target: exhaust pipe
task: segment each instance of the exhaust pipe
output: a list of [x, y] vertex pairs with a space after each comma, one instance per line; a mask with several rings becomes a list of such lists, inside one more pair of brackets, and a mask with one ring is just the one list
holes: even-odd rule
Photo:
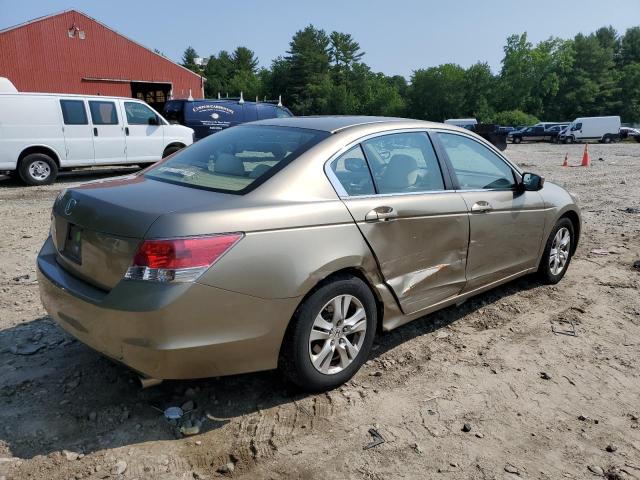
[[154, 378], [139, 376], [139, 380], [142, 388], [144, 389], [159, 385], [163, 382], [163, 380]]

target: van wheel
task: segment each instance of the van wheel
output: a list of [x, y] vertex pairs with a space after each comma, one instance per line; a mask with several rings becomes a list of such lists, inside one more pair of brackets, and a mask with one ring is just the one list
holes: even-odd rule
[[377, 322], [377, 310], [374, 296], [368, 286], [359, 278], [351, 276], [341, 276], [320, 287], [299, 306], [283, 341], [278, 367], [282, 374], [304, 390], [318, 392], [329, 390], [337, 387], [350, 379], [367, 359], [374, 339]]
[[565, 143], [570, 144], [574, 143], [574, 137], [570, 136], [569, 136], [565, 138]]
[[182, 147], [176, 146], [169, 146], [171, 147], [167, 147], [164, 152], [162, 158], [165, 158], [173, 154], [182, 149]]
[[612, 140], [610, 136], [609, 135], [605, 135], [602, 140], [603, 143], [607, 144], [611, 143]]
[[34, 186], [50, 184], [54, 181], [58, 174], [58, 169], [54, 160], [48, 155], [40, 153], [26, 155], [20, 162], [19, 169], [19, 175], [21, 179], [25, 184]]

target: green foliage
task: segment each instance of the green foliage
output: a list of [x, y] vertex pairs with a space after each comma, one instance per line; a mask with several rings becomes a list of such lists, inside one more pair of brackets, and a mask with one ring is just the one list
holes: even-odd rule
[[201, 70], [199, 66], [195, 63], [195, 59], [198, 58], [198, 55], [194, 48], [189, 45], [184, 51], [181, 64], [185, 67], [195, 72], [200, 74]]
[[549, 38], [534, 45], [525, 32], [507, 37], [500, 71], [495, 75], [487, 63], [479, 62], [466, 68], [452, 63], [415, 70], [409, 82], [401, 75], [390, 76], [372, 71], [364, 62], [365, 54], [358, 43], [350, 34], [336, 31], [329, 33], [310, 25], [293, 34], [287, 53], [273, 60], [269, 68], [258, 69], [259, 63], [253, 51], [241, 45], [231, 53], [224, 51], [210, 57], [203, 69], [195, 64], [196, 52], [191, 46], [185, 50], [182, 60], [184, 66], [206, 77], [205, 94], [209, 97], [244, 94], [245, 99], [252, 100], [256, 97], [274, 99], [281, 95], [285, 104], [297, 115], [328, 114], [350, 114], [404, 116], [440, 121], [450, 118], [476, 117], [480, 122], [493, 122], [508, 125], [535, 124], [539, 119], [562, 121], [589, 115], [621, 115], [624, 122], [640, 122], [640, 27], [629, 28], [621, 37], [610, 25], [588, 35], [578, 34], [572, 39]]
[[518, 110], [509, 110], [495, 113], [490, 119], [490, 123], [495, 123], [500, 125], [515, 126], [525, 126], [532, 125], [539, 122], [538, 118], [534, 116]]

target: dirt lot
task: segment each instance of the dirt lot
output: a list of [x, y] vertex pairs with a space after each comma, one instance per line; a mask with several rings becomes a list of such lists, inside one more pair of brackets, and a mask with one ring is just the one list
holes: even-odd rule
[[[71, 176], [52, 186], [27, 189], [2, 178], [0, 187], [0, 479], [77, 479], [82, 478], [197, 479], [223, 477], [254, 479], [374, 479], [403, 478], [482, 479], [525, 478], [537, 479], [640, 478], [640, 272], [632, 267], [640, 257], [640, 214], [630, 209], [640, 209], [640, 144], [591, 145], [592, 168], [560, 168], [565, 152], [569, 152], [571, 163], [579, 163], [583, 146], [510, 145], [507, 152], [511, 159], [578, 194], [584, 215], [584, 235], [565, 280], [555, 287], [542, 286], [527, 277], [379, 337], [366, 367], [345, 387], [322, 395], [303, 395], [284, 384], [274, 372], [199, 381], [170, 382], [142, 391], [131, 372], [104, 359], [59, 330], [41, 307], [35, 277], [35, 256], [48, 231], [50, 206], [59, 189], [97, 176]], [[192, 402], [193, 410], [174, 425], [160, 414], [165, 407]], [[387, 442], [364, 451], [363, 447], [372, 440], [368, 429], [375, 428]], [[201, 423], [200, 434], [183, 438], [177, 428]], [[575, 336], [555, 333], [551, 330], [575, 331]]]

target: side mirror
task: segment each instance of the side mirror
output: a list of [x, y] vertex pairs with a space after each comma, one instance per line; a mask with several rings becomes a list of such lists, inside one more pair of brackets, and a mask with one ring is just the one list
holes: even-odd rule
[[157, 117], [153, 116], [155, 117], [149, 117], [148, 122], [149, 125], [159, 125], [159, 121]]
[[521, 182], [520, 182], [519, 186], [522, 191], [538, 191], [542, 189], [544, 184], [544, 177], [533, 173], [525, 172], [527, 173], [523, 173]]

